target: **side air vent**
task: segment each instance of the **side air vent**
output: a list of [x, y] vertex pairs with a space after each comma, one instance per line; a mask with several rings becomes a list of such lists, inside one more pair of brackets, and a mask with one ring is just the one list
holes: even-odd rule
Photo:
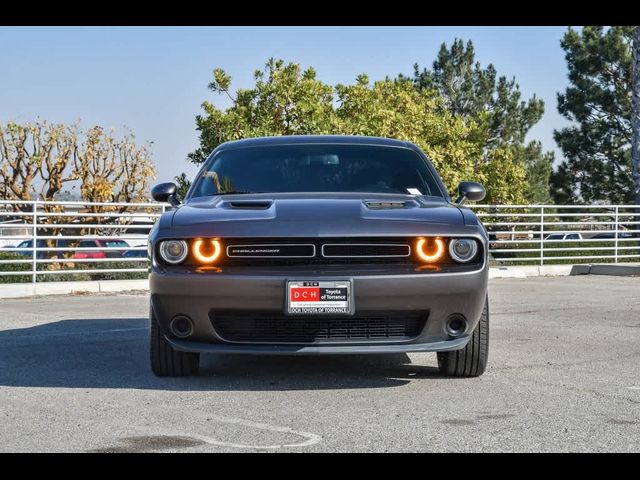
[[237, 209], [254, 210], [264, 210], [270, 208], [273, 202], [270, 200], [265, 201], [255, 200], [238, 200], [234, 201], [223, 202], [223, 208]]
[[414, 207], [416, 206], [415, 202], [399, 201], [365, 201], [366, 206], [371, 209], [400, 209]]

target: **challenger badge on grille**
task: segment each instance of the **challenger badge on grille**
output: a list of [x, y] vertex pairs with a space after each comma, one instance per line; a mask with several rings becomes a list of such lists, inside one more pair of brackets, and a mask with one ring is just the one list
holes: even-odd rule
[[227, 248], [227, 257], [259, 257], [282, 258], [290, 258], [311, 257], [315, 257], [315, 246], [312, 244], [252, 244], [248, 245], [229, 245]]

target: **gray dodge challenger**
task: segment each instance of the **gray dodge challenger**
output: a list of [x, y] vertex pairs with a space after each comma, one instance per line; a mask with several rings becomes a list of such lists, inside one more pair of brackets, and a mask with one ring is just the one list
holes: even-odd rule
[[277, 354], [282, 355], [373, 354], [408, 352], [437, 352], [439, 370], [446, 376], [469, 377], [482, 375], [487, 363], [489, 339], [488, 278], [488, 235], [473, 211], [463, 206], [465, 200], [478, 201], [485, 197], [483, 186], [472, 182], [459, 183], [459, 196], [454, 203], [427, 156], [413, 144], [399, 140], [356, 136], [282, 136], [226, 142], [213, 150], [182, 200], [178, 198], [175, 183], [158, 184], [152, 191], [154, 199], [171, 205], [151, 230], [149, 238], [151, 307], [150, 312], [150, 352], [152, 372], [163, 377], [196, 374], [201, 353]]

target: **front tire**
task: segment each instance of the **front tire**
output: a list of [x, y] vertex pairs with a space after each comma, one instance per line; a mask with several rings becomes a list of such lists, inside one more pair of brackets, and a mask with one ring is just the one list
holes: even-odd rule
[[459, 350], [448, 352], [437, 352], [438, 366], [441, 374], [454, 377], [477, 377], [483, 374], [486, 368], [488, 359], [489, 343], [489, 313], [488, 298], [487, 296], [480, 320], [470, 340], [464, 348]]
[[163, 377], [167, 376], [172, 377], [193, 375], [197, 373], [199, 366], [199, 353], [182, 352], [175, 350], [169, 343], [161, 331], [159, 325], [151, 307], [150, 309], [150, 351], [151, 369], [155, 375]]

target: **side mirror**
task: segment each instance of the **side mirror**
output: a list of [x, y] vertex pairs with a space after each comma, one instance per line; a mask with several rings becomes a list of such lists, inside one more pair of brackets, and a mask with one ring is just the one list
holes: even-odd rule
[[475, 182], [470, 182], [464, 181], [459, 183], [458, 190], [459, 196], [455, 202], [462, 205], [467, 199], [471, 201], [480, 201], [484, 199], [486, 194], [484, 187], [480, 184]]
[[181, 204], [177, 196], [177, 187], [175, 183], [170, 182], [166, 182], [154, 186], [151, 192], [153, 199], [159, 202], [167, 202], [175, 207]]

